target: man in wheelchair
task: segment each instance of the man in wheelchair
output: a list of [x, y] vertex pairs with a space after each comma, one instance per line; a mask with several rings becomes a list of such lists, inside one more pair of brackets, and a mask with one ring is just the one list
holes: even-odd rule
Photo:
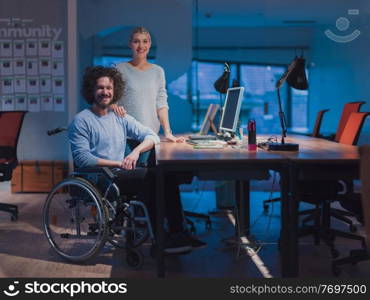
[[[145, 203], [149, 211], [151, 222], [155, 222], [155, 175], [153, 169], [137, 167], [136, 165], [140, 154], [153, 148], [155, 144], [159, 143], [159, 137], [149, 128], [144, 126], [129, 115], [122, 117], [118, 116], [109, 109], [111, 105], [117, 102], [122, 96], [124, 89], [124, 82], [119, 71], [115, 68], [98, 66], [87, 68], [84, 75], [81, 92], [86, 101], [91, 107], [77, 114], [68, 129], [68, 134], [74, 162], [77, 167], [110, 167], [112, 171], [117, 177], [116, 183], [122, 194], [142, 194]], [[175, 176], [166, 178], [165, 203], [166, 216], [168, 227], [168, 233], [164, 247], [167, 254], [175, 254], [186, 253], [192, 250], [206, 246], [206, 244], [192, 236], [184, 228], [183, 216], [179, 190]], [[129, 155], [125, 156], [127, 137], [140, 142]]]

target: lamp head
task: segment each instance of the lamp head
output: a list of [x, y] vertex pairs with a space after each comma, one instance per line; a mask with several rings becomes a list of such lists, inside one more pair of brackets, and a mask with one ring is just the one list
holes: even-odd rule
[[306, 75], [305, 70], [305, 60], [302, 56], [300, 57], [296, 57], [294, 60], [294, 64], [286, 79], [287, 83], [292, 87], [299, 90], [307, 90], [308, 88], [308, 84]]
[[214, 82], [214, 87], [216, 90], [217, 91], [222, 94], [226, 94], [229, 87], [230, 69], [229, 65], [225, 62], [224, 71], [222, 75]]

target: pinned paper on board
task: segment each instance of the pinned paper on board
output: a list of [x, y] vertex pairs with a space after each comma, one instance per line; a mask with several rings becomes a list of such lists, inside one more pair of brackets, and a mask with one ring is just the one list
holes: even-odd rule
[[14, 57], [24, 57], [25, 55], [25, 41], [23, 40], [14, 40], [13, 43], [13, 53]]
[[51, 54], [51, 44], [50, 40], [39, 40], [39, 56], [50, 56]]
[[53, 41], [52, 46], [52, 57], [55, 58], [63, 58], [64, 56], [64, 45], [63, 41]]
[[25, 93], [26, 91], [26, 78], [24, 77], [15, 77], [14, 80], [14, 92], [17, 93]]
[[28, 98], [28, 111], [33, 112], [39, 112], [40, 110], [40, 106], [39, 95], [29, 95]]
[[4, 95], [2, 98], [2, 110], [5, 111], [13, 111], [14, 109], [14, 99], [13, 95]]
[[13, 75], [13, 60], [11, 59], [2, 59], [0, 62], [0, 75], [2, 76], [6, 75], [5, 76]]
[[64, 77], [53, 77], [52, 82], [52, 90], [54, 94], [64, 94]]
[[39, 66], [40, 74], [51, 74], [51, 61], [49, 57], [40, 57], [39, 60]]
[[64, 95], [54, 95], [54, 111], [59, 112], [65, 111], [65, 102]]
[[51, 77], [49, 76], [43, 76], [41, 77], [40, 78], [40, 92], [43, 93], [50, 93], [52, 91], [51, 88]]
[[55, 76], [63, 76], [64, 74], [64, 61], [61, 59], [53, 59], [52, 66], [52, 75]]
[[26, 52], [27, 56], [37, 56], [38, 52], [38, 44], [36, 39], [27, 39], [26, 42]]
[[28, 77], [27, 80], [27, 93], [34, 94], [40, 93], [39, 92], [39, 77], [35, 76], [33, 77]]
[[1, 80], [1, 88], [2, 94], [12, 94], [14, 92], [13, 83], [13, 78], [11, 77], [3, 77]]
[[14, 74], [17, 75], [21, 75], [26, 73], [26, 63], [24, 58], [15, 58], [13, 64], [14, 70]]
[[41, 106], [41, 111], [52, 111], [53, 109], [53, 99], [51, 94], [44, 94], [40, 96]]
[[27, 75], [29, 75], [33, 76], [38, 75], [38, 60], [34, 58], [28, 58], [26, 61], [26, 69]]
[[19, 95], [16, 94], [15, 97], [15, 110], [27, 110], [27, 105], [26, 96], [25, 94]]
[[12, 51], [12, 44], [11, 40], [2, 40], [1, 43], [1, 49], [0, 54], [1, 52], [1, 57], [11, 57], [13, 52]]

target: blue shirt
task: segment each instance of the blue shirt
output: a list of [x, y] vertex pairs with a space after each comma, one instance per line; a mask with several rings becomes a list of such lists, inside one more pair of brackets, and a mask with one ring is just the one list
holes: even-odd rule
[[98, 116], [89, 109], [85, 109], [76, 115], [73, 121], [68, 128], [68, 135], [71, 146], [73, 160], [77, 167], [87, 167], [96, 166], [99, 158], [109, 160], [122, 161], [125, 155], [126, 139], [129, 138], [142, 142], [146, 138], [152, 139], [155, 143], [159, 143], [159, 137], [149, 128], [144, 126], [128, 114], [123, 118], [118, 116], [111, 112], [103, 116]]

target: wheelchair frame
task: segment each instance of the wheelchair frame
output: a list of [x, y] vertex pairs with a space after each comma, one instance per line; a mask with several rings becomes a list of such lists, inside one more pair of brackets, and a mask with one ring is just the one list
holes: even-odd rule
[[[112, 171], [106, 167], [101, 168], [88, 168], [76, 169], [70, 176], [53, 187], [46, 199], [43, 210], [43, 229], [49, 243], [54, 251], [63, 258], [74, 263], [81, 263], [91, 259], [98, 254], [107, 241], [115, 247], [125, 249], [126, 255], [126, 263], [133, 268], [140, 269], [144, 261], [142, 252], [137, 248], [150, 237], [154, 242], [154, 236], [147, 208], [141, 201], [129, 199], [121, 194], [115, 182], [116, 177]], [[99, 189], [103, 178], [105, 189], [102, 194]], [[137, 210], [141, 211], [141, 216], [137, 215]]]

